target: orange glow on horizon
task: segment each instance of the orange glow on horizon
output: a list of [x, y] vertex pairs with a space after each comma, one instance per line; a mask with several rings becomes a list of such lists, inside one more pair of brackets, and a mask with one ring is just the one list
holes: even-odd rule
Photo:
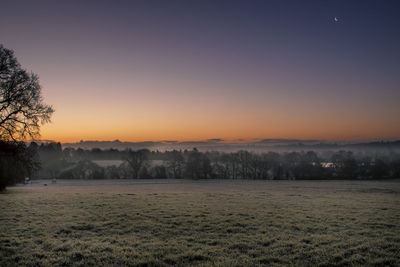
[[[41, 127], [41, 139], [65, 142], [78, 142], [82, 140], [99, 140], [110, 141], [115, 140], [136, 142], [169, 140], [178, 141], [202, 141], [216, 138], [232, 141], [240, 139], [248, 141], [264, 139], [302, 139], [325, 140], [392, 140], [400, 138], [400, 127], [395, 98], [385, 102], [386, 109], [375, 99], [368, 99], [361, 103], [356, 103], [350, 98], [344, 98], [335, 94], [315, 94], [311, 96], [306, 94], [288, 95], [282, 94], [282, 90], [272, 89], [254, 94], [249, 94], [232, 84], [219, 85], [223, 89], [208, 92], [203, 90], [203, 84], [196, 85], [170, 82], [169, 86], [139, 81], [121, 94], [106, 90], [106, 85], [92, 85], [99, 93], [86, 89], [86, 84], [74, 86], [74, 90], [81, 91], [81, 94], [66, 93], [61, 96], [44, 89], [46, 102], [54, 104], [55, 112], [51, 123]], [[69, 85], [61, 86], [58, 80], [51, 79], [44, 84], [44, 88], [58, 88], [57, 92], [68, 92]], [[124, 85], [113, 84], [123, 89]], [[172, 92], [175, 87], [174, 93], [167, 94], [163, 91]]]
[[387, 140], [398, 139], [400, 130], [395, 127], [386, 131], [386, 133], [382, 133], [382, 125], [376, 124], [372, 125], [361, 121], [356, 125], [350, 121], [343, 121], [339, 123], [332, 123], [323, 127], [312, 127], [313, 124], [319, 125], [323, 125], [323, 121], [316, 121], [308, 123], [299, 121], [296, 123], [289, 121], [270, 120], [267, 124], [259, 124], [258, 121], [248, 121], [245, 123], [237, 123], [227, 120], [215, 119], [205, 120], [188, 120], [169, 121], [171, 122], [152, 120], [147, 123], [138, 123], [138, 122], [127, 125], [122, 122], [112, 121], [101, 124], [88, 124], [84, 122], [75, 122], [75, 124], [49, 124], [42, 127], [42, 134], [41, 139], [46, 140], [52, 140], [62, 142], [78, 142], [82, 140], [112, 141], [117, 139], [123, 142], [164, 141], [203, 141], [216, 138], [224, 140], [224, 142], [250, 142], [265, 139], [288, 139], [338, 141]]

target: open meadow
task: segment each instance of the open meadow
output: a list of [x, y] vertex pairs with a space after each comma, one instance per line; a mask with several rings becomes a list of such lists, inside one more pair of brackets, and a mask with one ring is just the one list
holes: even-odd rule
[[189, 266], [252, 266], [263, 265], [334, 266], [351, 265], [374, 266], [400, 266], [400, 184], [399, 180], [383, 181], [182, 181], [178, 180], [122, 181], [62, 181], [44, 186], [42, 180], [31, 185], [9, 187], [6, 193], [0, 194], [0, 266], [67, 266], [71, 265], [92, 266], [161, 266], [166, 265]]

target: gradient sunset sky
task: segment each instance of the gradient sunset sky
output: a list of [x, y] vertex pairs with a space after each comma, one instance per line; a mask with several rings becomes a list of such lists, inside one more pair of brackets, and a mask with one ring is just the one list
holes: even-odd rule
[[391, 140], [400, 138], [400, 1], [341, 1], [337, 0], [301, 1], [109, 1], [14, 1], [1, 1], [0, 30], [0, 42], [7, 48], [12, 49], [23, 67], [39, 75], [45, 102], [52, 105], [56, 110], [51, 123], [42, 127], [42, 139], [70, 142], [84, 140], [158, 141], [163, 140], [202, 140], [217, 138], [233, 141], [240, 139], [286, 138], [332, 140]]

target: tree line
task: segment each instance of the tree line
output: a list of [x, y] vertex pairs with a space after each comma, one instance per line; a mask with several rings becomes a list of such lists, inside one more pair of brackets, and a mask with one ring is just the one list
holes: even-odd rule
[[[268, 179], [281, 180], [304, 179], [375, 179], [400, 178], [400, 154], [392, 152], [384, 154], [377, 154], [347, 151], [316, 152], [312, 151], [276, 153], [278, 152], [254, 153], [247, 151], [240, 151], [232, 153], [215, 152], [200, 152], [195, 148], [191, 150], [151, 151], [144, 149], [134, 151], [129, 149], [123, 150], [110, 149], [106, 150], [96, 149], [89, 150], [68, 148], [63, 149], [60, 143], [41, 144], [31, 143], [27, 148], [37, 161], [33, 166], [42, 166], [31, 176], [40, 178], [87, 179], [131, 179], [164, 178], [187, 179]], [[104, 161], [117, 162], [111, 165], [103, 165]]]

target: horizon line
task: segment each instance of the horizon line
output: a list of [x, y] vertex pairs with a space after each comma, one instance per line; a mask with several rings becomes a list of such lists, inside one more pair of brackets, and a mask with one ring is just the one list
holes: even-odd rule
[[400, 141], [400, 137], [396, 138], [381, 138], [355, 139], [331, 139], [333, 140], [325, 139], [307, 139], [285, 138], [269, 138], [233, 139], [227, 139], [217, 138], [209, 139], [187, 140], [146, 140], [138, 141], [124, 140], [122, 141], [118, 139], [110, 140], [82, 139], [78, 141], [68, 141], [45, 139], [31, 140], [27, 140], [23, 142], [55, 143], [68, 144], [76, 144], [88, 142], [130, 143], [134, 143], [138, 144], [143, 143], [151, 143], [174, 144], [197, 143], [224, 144], [246, 144], [250, 143], [285, 142], [300, 143], [304, 142], [321, 143], [341, 143], [346, 142], [350, 143], [377, 142], [391, 142]]

